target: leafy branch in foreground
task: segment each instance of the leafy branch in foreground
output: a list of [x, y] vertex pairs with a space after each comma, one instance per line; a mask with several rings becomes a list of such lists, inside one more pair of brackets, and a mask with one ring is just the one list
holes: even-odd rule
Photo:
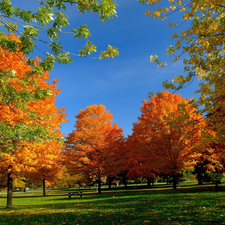
[[[2, 0], [0, 4], [0, 21], [4, 26], [7, 31], [19, 34], [20, 36], [20, 43], [11, 43], [13, 42], [4, 43], [4, 46], [10, 51], [20, 51], [27, 55], [33, 52], [34, 47], [39, 50], [45, 55], [45, 58], [40, 65], [44, 71], [48, 71], [52, 69], [55, 62], [66, 64], [72, 62], [71, 56], [91, 57], [90, 54], [96, 51], [96, 46], [91, 44], [91, 43], [88, 39], [83, 49], [79, 50], [79, 54], [72, 53], [71, 50], [64, 50], [59, 41], [61, 33], [71, 34], [75, 38], [80, 40], [84, 38], [88, 38], [91, 34], [86, 24], [78, 26], [77, 28], [73, 28], [71, 32], [66, 32], [62, 30], [69, 25], [68, 16], [60, 11], [66, 10], [68, 2], [71, 6], [76, 5], [80, 13], [91, 12], [99, 14], [99, 19], [103, 22], [116, 16], [116, 5], [115, 1], [109, 0], [105, 0], [100, 2], [96, 0], [91, 1], [71, 0], [66, 1], [56, 0], [40, 0], [40, 6], [34, 14], [30, 11], [24, 10], [19, 7], [13, 7], [11, 0]], [[104, 58], [108, 57], [112, 58], [118, 55], [118, 49], [109, 45], [106, 51], [101, 52], [99, 57]], [[36, 42], [41, 42], [51, 47], [51, 52], [43, 52], [37, 45]], [[39, 39], [41, 29], [45, 30], [45, 32], [50, 41], [46, 41], [40, 38]], [[19, 27], [20, 25], [24, 25], [22, 32]], [[27, 62], [32, 62], [32, 58]], [[3, 40], [0, 40], [1, 45]]]
[[[182, 14], [182, 20], [184, 21], [191, 20], [191, 24], [187, 29], [183, 29], [179, 34], [175, 32], [171, 37], [177, 40], [174, 46], [169, 46], [166, 53], [174, 55], [172, 62], [174, 62], [183, 57], [184, 71], [184, 75], [175, 76], [172, 83], [168, 81], [163, 82], [163, 85], [166, 89], [179, 90], [192, 83], [195, 78], [198, 78], [199, 82], [199, 89], [194, 93], [199, 93], [200, 97], [197, 101], [201, 114], [214, 115], [214, 117], [211, 116], [207, 117], [208, 123], [212, 125], [211, 120], [216, 117], [219, 121], [224, 111], [224, 101], [225, 91], [224, 87], [225, 78], [224, 74], [225, 40], [224, 30], [225, 16], [225, 4], [224, 0], [214, 0], [210, 1], [206, 0], [200, 1], [194, 0], [190, 0], [188, 6], [186, 1], [182, 0], [177, 1], [169, 0], [169, 5], [163, 8], [159, 8], [152, 12], [148, 9], [145, 15], [149, 15], [153, 18], [166, 19], [168, 15], [176, 11], [180, 11]], [[216, 142], [224, 142], [224, 123], [217, 123], [213, 128], [217, 133], [216, 138], [217, 138]], [[167, 64], [162, 62], [155, 55], [150, 57], [150, 62], [156, 62], [160, 67]], [[141, 3], [149, 3], [151, 7], [162, 1], [148, 0], [142, 0]], [[177, 26], [170, 22], [168, 25]]]

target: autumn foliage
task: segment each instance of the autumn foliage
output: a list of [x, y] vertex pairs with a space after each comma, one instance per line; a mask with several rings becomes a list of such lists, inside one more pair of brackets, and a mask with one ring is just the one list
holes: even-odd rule
[[[65, 116], [64, 109], [58, 109], [55, 105], [55, 96], [61, 91], [56, 87], [57, 80], [53, 81], [53, 85], [45, 81], [49, 79], [49, 75], [46, 71], [43, 76], [34, 73], [35, 67], [33, 68], [26, 63], [26, 58], [24, 54], [20, 52], [10, 52], [0, 47], [0, 72], [1, 80], [0, 87], [1, 91], [0, 98], [0, 143], [1, 147], [0, 168], [1, 173], [8, 177], [8, 182], [14, 178], [25, 173], [36, 173], [44, 167], [47, 168], [46, 173], [46, 177], [50, 170], [52, 174], [57, 173], [58, 161], [56, 158], [60, 156], [63, 145], [60, 140], [63, 136], [59, 130], [60, 124], [65, 122]], [[4, 38], [19, 42], [19, 38], [13, 35], [9, 35]], [[40, 59], [36, 58], [33, 65], [40, 63]], [[11, 202], [8, 207], [12, 206]]]
[[[176, 181], [177, 174], [192, 164], [193, 165], [200, 155], [201, 148], [200, 145], [201, 132], [205, 125], [204, 119], [203, 121], [200, 115], [195, 113], [195, 108], [190, 104], [188, 99], [184, 99], [179, 95], [175, 95], [165, 91], [154, 97], [151, 97], [149, 101], [143, 101], [143, 105], [141, 107], [142, 116], [138, 118], [139, 122], [134, 124], [132, 136], [129, 137], [130, 142], [132, 143], [131, 148], [132, 157], [136, 157], [136, 168], [146, 175], [151, 176], [152, 171], [158, 174], [164, 173], [172, 175]], [[176, 187], [174, 183], [174, 188]]]
[[119, 164], [122, 153], [123, 139], [123, 132], [121, 128], [119, 128], [117, 124], [112, 124], [113, 120], [112, 114], [105, 110], [105, 106], [101, 105], [94, 105], [88, 106], [85, 110], [81, 110], [79, 114], [75, 116], [77, 120], [75, 126], [75, 130], [67, 136], [65, 155], [66, 159], [66, 163], [68, 170], [72, 173], [76, 173], [81, 172], [87, 176], [94, 181], [98, 181], [99, 192], [101, 192], [100, 188], [101, 184], [101, 178], [109, 176], [115, 176], [119, 171]]

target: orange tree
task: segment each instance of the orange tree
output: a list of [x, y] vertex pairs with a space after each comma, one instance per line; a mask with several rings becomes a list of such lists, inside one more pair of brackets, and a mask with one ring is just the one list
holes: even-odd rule
[[37, 143], [31, 150], [33, 153], [34, 158], [30, 159], [30, 168], [34, 168], [31, 170], [26, 170], [25, 175], [26, 178], [29, 178], [29, 182], [42, 183], [43, 185], [43, 194], [45, 197], [45, 188], [46, 182], [53, 183], [58, 179], [59, 179], [63, 171], [62, 160], [62, 151], [61, 151], [63, 147], [61, 143], [57, 141], [53, 140], [51, 140], [47, 142], [43, 140], [43, 143]]
[[[135, 179], [139, 177], [146, 178], [147, 180], [147, 186], [150, 186], [151, 181], [155, 178], [156, 174], [153, 167], [152, 168], [152, 164], [150, 161], [149, 154], [146, 150], [146, 153], [143, 148], [147, 148], [145, 144], [140, 142], [140, 137], [136, 136], [135, 137], [136, 133], [133, 132], [133, 134], [127, 138], [125, 145], [126, 155], [126, 156], [124, 164], [124, 169], [127, 173], [126, 176], [132, 179]], [[139, 154], [139, 152], [145, 153], [144, 154]]]
[[[24, 54], [20, 52], [10, 52], [4, 48], [0, 48], [0, 91], [0, 138], [1, 154], [0, 158], [4, 173], [8, 175], [8, 190], [7, 207], [12, 207], [12, 178], [15, 177], [18, 172], [25, 171], [19, 167], [29, 168], [26, 163], [35, 155], [35, 152], [30, 150], [39, 142], [51, 140], [60, 141], [63, 135], [58, 130], [60, 127], [60, 123], [65, 122], [65, 116], [64, 109], [58, 109], [55, 105], [55, 96], [61, 91], [56, 87], [57, 80], [54, 80], [52, 85], [45, 81], [50, 78], [48, 72], [46, 72], [41, 76], [37, 68], [41, 62], [37, 57], [33, 63], [33, 67], [27, 65], [27, 60]], [[20, 42], [19, 38], [13, 35], [5, 35], [4, 38], [6, 42], [10, 40], [16, 43]]]
[[139, 164], [138, 169], [143, 171], [143, 168], [150, 168], [147, 170], [159, 173], [169, 174], [173, 176], [173, 187], [175, 190], [178, 173], [185, 169], [188, 166], [193, 165], [200, 155], [201, 147], [199, 145], [202, 130], [205, 126], [205, 122], [201, 119], [201, 115], [195, 113], [195, 108], [190, 104], [188, 99], [181, 98], [181, 95], [175, 95], [166, 91], [162, 92], [154, 97], [151, 97], [149, 101], [144, 100], [141, 109], [142, 115], [137, 119], [140, 121], [133, 125], [133, 132], [130, 138], [135, 145], [130, 150], [136, 157]]
[[70, 173], [79, 173], [81, 172], [98, 183], [98, 192], [101, 193], [101, 178], [109, 176], [115, 176], [119, 171], [119, 165], [122, 152], [123, 138], [123, 131], [120, 127], [119, 129], [117, 124], [112, 124], [113, 120], [112, 114], [105, 110], [107, 109], [101, 104], [99, 105], [94, 105], [88, 106], [85, 110], [81, 110], [79, 114], [75, 116], [77, 120], [75, 126], [75, 130], [67, 136], [66, 142], [66, 148], [64, 152], [66, 160], [65, 159], [66, 165]]
[[201, 152], [201, 155], [199, 159], [194, 167], [194, 174], [196, 174], [196, 178], [198, 179], [198, 184], [201, 185], [202, 185], [204, 180], [204, 182], [215, 181], [219, 181], [217, 180], [212, 180], [215, 178], [224, 171], [224, 157], [222, 157], [222, 155], [218, 153], [218, 151], [212, 148], [208, 148]]

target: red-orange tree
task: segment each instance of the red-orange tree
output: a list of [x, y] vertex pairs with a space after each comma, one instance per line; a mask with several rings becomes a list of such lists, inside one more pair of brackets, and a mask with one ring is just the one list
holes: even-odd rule
[[126, 142], [126, 146], [127, 152], [126, 150], [127, 156], [127, 160], [126, 158], [127, 163], [125, 163], [125, 169], [127, 172], [127, 176], [130, 178], [134, 179], [139, 177], [143, 177], [147, 179], [147, 186], [149, 186], [156, 176], [156, 172], [153, 167], [152, 164], [151, 159], [149, 156], [149, 151], [146, 151], [146, 143], [141, 141], [141, 138], [137, 136], [139, 135], [137, 133], [133, 132], [132, 136], [128, 136], [128, 138]]
[[[32, 159], [35, 159], [37, 155], [36, 151], [32, 151], [38, 142], [45, 140], [50, 142], [60, 140], [62, 136], [58, 129], [60, 128], [60, 123], [65, 122], [65, 115], [62, 109], [58, 109], [55, 105], [55, 96], [61, 91], [56, 87], [57, 80], [53, 81], [53, 85], [46, 82], [49, 77], [48, 71], [41, 75], [37, 68], [41, 62], [37, 57], [33, 63], [33, 68], [27, 64], [27, 60], [24, 54], [20, 52], [10, 52], [6, 49], [0, 48], [0, 101], [0, 143], [1, 151], [0, 162], [1, 170], [8, 178], [8, 182], [7, 207], [12, 207], [12, 179], [26, 170], [31, 170], [30, 164]], [[6, 43], [9, 39], [19, 44], [19, 38], [13, 35], [4, 36]], [[43, 141], [43, 149], [47, 145]]]
[[108, 176], [115, 176], [119, 171], [119, 164], [122, 152], [123, 138], [123, 131], [120, 127], [119, 129], [117, 124], [112, 124], [113, 120], [112, 114], [107, 111], [104, 105], [100, 104], [101, 105], [94, 105], [88, 106], [85, 110], [81, 110], [79, 114], [75, 116], [77, 120], [75, 126], [75, 130], [67, 136], [65, 155], [66, 159], [66, 163], [68, 170], [72, 173], [77, 173], [82, 171], [82, 173], [98, 182], [98, 190], [101, 194], [101, 178]]
[[139, 122], [134, 124], [132, 136], [130, 138], [134, 144], [134, 146], [131, 150], [138, 160], [140, 167], [147, 167], [147, 166], [158, 173], [169, 174], [173, 176], [173, 188], [176, 188], [177, 177], [178, 173], [185, 169], [189, 165], [195, 161], [198, 157], [201, 149], [199, 145], [202, 130], [205, 126], [205, 122], [201, 119], [201, 115], [195, 113], [195, 108], [190, 104], [188, 99], [181, 98], [181, 95], [175, 95], [166, 91], [165, 91], [150, 99], [150, 101], [143, 101], [143, 105], [141, 107], [142, 116], [138, 118]]

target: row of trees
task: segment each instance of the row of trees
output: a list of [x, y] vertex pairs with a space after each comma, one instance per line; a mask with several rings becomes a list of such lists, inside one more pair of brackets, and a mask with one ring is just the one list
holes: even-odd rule
[[[174, 190], [176, 187], [178, 179], [180, 173], [195, 167], [196, 173], [198, 174], [199, 184], [202, 180], [202, 170], [207, 170], [211, 172], [223, 172], [224, 168], [224, 161], [223, 152], [217, 144], [208, 141], [210, 136], [215, 136], [216, 133], [207, 122], [196, 110], [193, 104], [187, 99], [182, 98], [180, 95], [174, 94], [165, 91], [154, 96], [151, 96], [149, 101], [144, 100], [141, 109], [141, 115], [138, 119], [138, 122], [133, 124], [133, 134], [124, 139], [122, 128], [119, 128], [117, 124], [113, 124], [113, 115], [102, 105], [92, 105], [81, 111], [76, 117], [75, 130], [66, 137], [65, 147], [56, 140], [52, 140], [36, 143], [27, 142], [22, 139], [11, 152], [7, 151], [2, 153], [0, 167], [1, 173], [6, 176], [2, 178], [8, 178], [8, 195], [9, 197], [8, 208], [12, 202], [11, 194], [12, 188], [12, 179], [23, 176], [28, 178], [29, 182], [43, 182], [43, 189], [45, 192], [45, 180], [49, 183], [57, 181], [58, 185], [63, 186], [63, 182], [74, 184], [83, 184], [90, 185], [94, 183], [98, 183], [98, 192], [101, 193], [101, 184], [103, 179], [108, 181], [110, 186], [113, 180], [119, 177], [123, 179], [125, 184], [127, 178], [133, 179], [142, 178], [147, 179], [148, 185], [156, 177], [172, 177]], [[61, 114], [61, 119], [64, 119], [65, 114]], [[48, 106], [47, 101], [43, 105]]]
[[75, 130], [67, 136], [66, 147], [64, 151], [65, 160], [65, 165], [70, 174], [81, 174], [89, 179], [98, 181], [99, 193], [100, 193], [101, 177], [107, 177], [109, 181], [113, 178], [120, 176], [133, 178], [142, 177], [146, 178], [150, 181], [154, 177], [163, 175], [168, 175], [173, 177], [173, 187], [175, 190], [179, 173], [202, 164], [205, 158], [209, 161], [204, 166], [212, 171], [222, 172], [224, 168], [224, 158], [221, 150], [216, 143], [209, 141], [209, 137], [215, 137], [216, 133], [207, 122], [206, 119], [196, 112], [196, 109], [189, 99], [184, 99], [180, 95], [174, 94], [165, 91], [154, 96], [151, 96], [149, 101], [144, 100], [141, 109], [141, 115], [133, 126], [133, 134], [124, 139], [122, 129], [115, 124], [112, 126], [112, 115], [107, 111], [103, 105], [92, 105], [83, 110], [76, 116], [77, 120], [75, 126]]
[[[1, 179], [3, 183], [7, 181], [8, 192], [7, 207], [12, 207], [12, 180], [22, 176], [29, 178], [29, 182], [43, 182], [44, 191], [45, 181], [52, 182], [59, 178], [62, 173], [66, 173], [70, 177], [77, 176], [76, 180], [83, 183], [90, 184], [94, 182], [98, 182], [98, 190], [101, 194], [101, 180], [107, 178], [110, 182], [117, 176], [134, 178], [141, 177], [147, 178], [148, 182], [156, 176], [169, 175], [173, 177], [173, 188], [176, 188], [178, 174], [193, 166], [202, 166], [212, 171], [222, 172], [224, 164], [223, 148], [224, 142], [215, 142], [217, 134], [215, 126], [223, 121], [224, 109], [217, 107], [217, 111], [208, 113], [207, 118], [202, 117], [189, 99], [184, 99], [179, 95], [173, 94], [165, 91], [151, 96], [149, 101], [143, 101], [139, 122], [134, 124], [132, 135], [124, 138], [122, 129], [117, 124], [113, 124], [112, 114], [102, 105], [92, 105], [81, 111], [76, 117], [75, 130], [66, 138], [65, 147], [62, 141], [63, 135], [59, 132], [60, 124], [66, 122], [64, 109], [58, 109], [55, 105], [55, 96], [61, 91], [56, 87], [57, 79], [51, 84], [45, 81], [50, 78], [47, 72], [42, 77], [30, 71], [34, 69], [26, 63], [27, 59], [22, 52], [12, 52], [0, 47], [0, 56], [1, 60], [0, 67], [2, 72], [1, 87], [2, 91], [0, 104], [1, 110], [1, 150], [0, 165]], [[5, 36], [5, 40], [13, 40], [20, 43], [19, 38], [13, 35]], [[40, 64], [40, 60], [36, 58], [33, 66]], [[219, 100], [224, 101], [222, 96]]]

